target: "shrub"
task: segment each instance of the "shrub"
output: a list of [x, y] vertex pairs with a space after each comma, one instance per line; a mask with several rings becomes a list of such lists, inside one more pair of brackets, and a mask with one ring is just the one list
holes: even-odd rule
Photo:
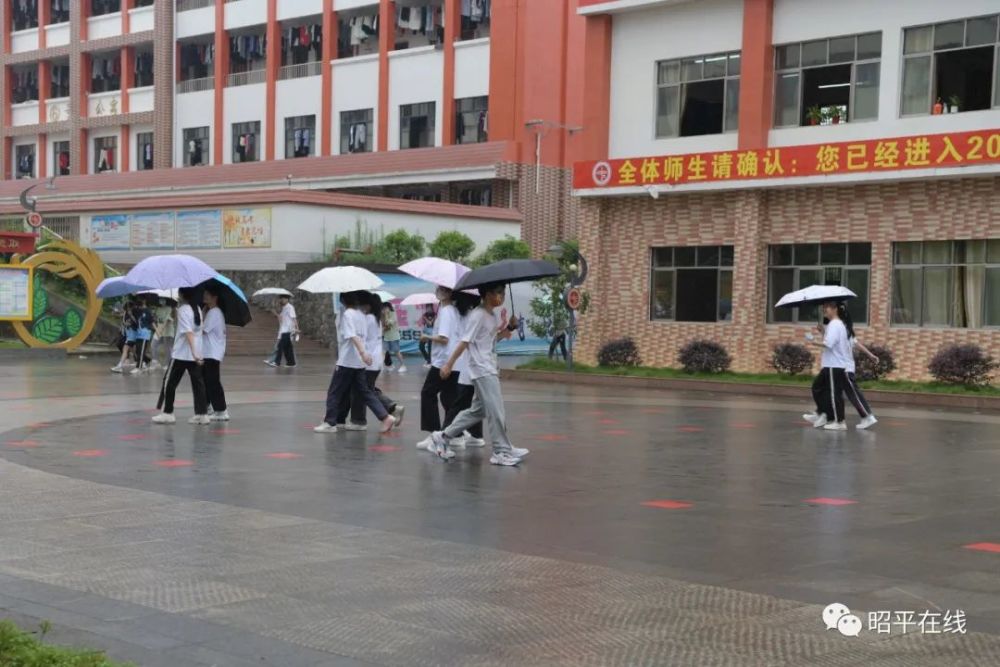
[[787, 343], [774, 346], [771, 364], [779, 374], [797, 375], [811, 369], [814, 361], [814, 356], [804, 345], [798, 344]]
[[423, 255], [425, 244], [423, 237], [419, 233], [410, 234], [402, 229], [398, 229], [384, 236], [376, 250], [375, 254], [385, 261], [392, 263], [405, 263]]
[[718, 373], [727, 371], [731, 364], [731, 358], [723, 346], [713, 341], [705, 340], [693, 340], [680, 349], [678, 360], [685, 372], [692, 373]]
[[977, 387], [990, 385], [993, 373], [1000, 365], [990, 356], [986, 354], [979, 346], [970, 344], [950, 344], [940, 348], [928, 365], [928, 370], [935, 379], [943, 383]]
[[526, 259], [531, 257], [531, 251], [530, 247], [526, 242], [509, 235], [505, 235], [503, 239], [498, 239], [489, 244], [484, 252], [472, 261], [472, 266], [481, 266], [506, 259]]
[[859, 381], [880, 381], [897, 369], [892, 351], [887, 347], [876, 345], [868, 345], [867, 348], [879, 358], [878, 362], [873, 361], [866, 355], [856, 348], [854, 354], [856, 369], [856, 376]]
[[606, 343], [602, 346], [598, 354], [598, 364], [601, 366], [626, 366], [633, 367], [641, 365], [642, 362], [636, 345], [633, 339], [627, 337], [621, 339], [613, 340]]
[[132, 663], [119, 663], [108, 660], [102, 652], [76, 649], [43, 644], [41, 640], [48, 631], [49, 622], [43, 622], [38, 636], [22, 631], [9, 620], [0, 621], [0, 665], [9, 666], [52, 667], [129, 667]]
[[439, 234], [429, 246], [429, 251], [432, 256], [446, 259], [458, 262], [465, 263], [475, 249], [475, 243], [470, 237], [460, 231], [444, 231]]

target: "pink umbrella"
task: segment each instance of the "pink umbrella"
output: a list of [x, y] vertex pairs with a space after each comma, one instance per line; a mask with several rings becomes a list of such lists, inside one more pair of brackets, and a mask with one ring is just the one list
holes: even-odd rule
[[408, 306], [417, 306], [437, 303], [438, 301], [437, 296], [432, 293], [415, 293], [403, 298], [399, 305]]
[[471, 269], [452, 261], [434, 257], [424, 257], [409, 262], [399, 267], [402, 272], [433, 284], [453, 289], [458, 282]]

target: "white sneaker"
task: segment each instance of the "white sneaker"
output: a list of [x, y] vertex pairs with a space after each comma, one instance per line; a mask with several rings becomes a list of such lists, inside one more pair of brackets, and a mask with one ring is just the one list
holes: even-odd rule
[[829, 422], [825, 414], [820, 414], [817, 419], [812, 422], [813, 426], [816, 428], [820, 428], [825, 426]]
[[157, 370], [161, 368], [162, 368], [162, 366], [159, 361], [155, 360], [153, 360], [149, 366], [150, 371], [151, 370]]
[[338, 426], [338, 429], [341, 428], [346, 431], [367, 431], [367, 424], [357, 424], [348, 422], [342, 426]]
[[845, 422], [834, 422], [823, 425], [823, 430], [836, 431], [846, 431], [847, 427]]
[[130, 371], [130, 375], [138, 375], [142, 373], [144, 369], [143, 367], [136, 367]]
[[424, 439], [416, 443], [417, 449], [423, 450], [427, 450], [432, 451], [433, 445], [433, 441], [432, 436], [429, 435]]
[[869, 414], [868, 416], [863, 419], [856, 425], [856, 429], [860, 430], [864, 430], [869, 428], [873, 426], [878, 422], [877, 418], [873, 415]]
[[511, 455], [518, 459], [522, 459], [527, 456], [530, 452], [530, 450], [523, 448], [511, 447]]
[[398, 404], [394, 408], [393, 413], [391, 413], [395, 420], [394, 428], [398, 428], [401, 424], [405, 414], [405, 406]]
[[176, 417], [172, 414], [165, 413], [161, 413], [152, 417], [152, 422], [158, 424], [172, 424], [176, 423]]
[[195, 415], [188, 419], [188, 423], [194, 425], [206, 425], [210, 424], [210, 420], [207, 414], [201, 415]]
[[467, 438], [464, 434], [453, 438], [448, 439], [448, 444], [450, 447], [465, 448], [467, 445]]
[[802, 414], [802, 418], [806, 421], [810, 423], [814, 423], [819, 417], [818, 413], [812, 412], [814, 413], [806, 413]]
[[481, 438], [477, 438], [473, 436], [467, 431], [463, 432], [464, 440], [463, 446], [468, 447], [485, 447], [485, 440]]
[[124, 372], [124, 368], [120, 363], [109, 370], [113, 373], [121, 374]]
[[227, 410], [220, 412], [215, 412], [209, 417], [210, 421], [230, 421], [230, 416]]
[[505, 452], [506, 453], [495, 454], [491, 456], [490, 463], [494, 465], [505, 466], [517, 466], [522, 460]]
[[423, 367], [425, 370], [429, 370], [432, 367], [430, 363], [425, 363], [424, 362]]
[[263, 360], [263, 363], [269, 366], [269, 367], [276, 368], [278, 365], [274, 362], [270, 360]]
[[392, 415], [388, 415], [384, 421], [381, 424], [379, 431], [381, 433], [385, 433], [391, 430], [395, 426], [396, 422], [395, 418]]
[[441, 432], [435, 432], [431, 434], [432, 441], [432, 445], [429, 451], [431, 451], [443, 459], [448, 460], [457, 456], [451, 448]]
[[338, 426], [324, 422], [317, 426], [312, 430], [317, 433], [336, 433], [338, 430]]
[[398, 372], [398, 373], [403, 374], [407, 372], [407, 368], [404, 366], [400, 366]]

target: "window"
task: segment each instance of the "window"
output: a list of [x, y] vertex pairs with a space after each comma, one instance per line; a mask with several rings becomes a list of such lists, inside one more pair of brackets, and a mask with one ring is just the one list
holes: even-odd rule
[[285, 118], [285, 139], [286, 143], [285, 158], [309, 157], [315, 153], [316, 133], [316, 115]]
[[320, 61], [322, 57], [322, 23], [309, 24], [283, 27], [281, 42], [281, 66], [286, 67]]
[[180, 46], [180, 53], [179, 82], [191, 81], [211, 77], [214, 70], [214, 63], [215, 53], [214, 44], [207, 42], [201, 43], [185, 43]]
[[53, 64], [51, 68], [50, 93], [50, 98], [65, 98], [70, 96], [70, 69], [68, 64]]
[[154, 85], [153, 55], [152, 51], [135, 52], [134, 65], [134, 87], [147, 87]]
[[868, 323], [869, 282], [871, 259], [871, 243], [825, 243], [821, 244], [794, 244], [773, 245], [769, 247], [768, 276], [768, 323], [802, 322], [815, 323], [820, 319], [818, 306], [776, 309], [772, 306], [785, 294], [814, 285], [843, 285], [852, 290], [858, 297], [850, 301], [850, 312], [854, 321], [860, 324]]
[[775, 127], [824, 124], [877, 119], [880, 78], [881, 32], [818, 40], [775, 47]]
[[340, 114], [340, 154], [371, 152], [374, 139], [372, 135], [373, 115], [373, 109], [363, 109], [365, 110], [345, 111]]
[[117, 136], [94, 138], [94, 171], [98, 173], [115, 170], [117, 159]]
[[456, 100], [456, 108], [455, 141], [460, 144], [477, 143], [487, 142], [488, 138], [487, 130], [488, 96], [465, 98]]
[[650, 319], [655, 320], [703, 322], [730, 321], [732, 317], [732, 284], [733, 246], [687, 246], [679, 247], [653, 248], [651, 253], [650, 306]]
[[[378, 12], [365, 14], [357, 14], [340, 19], [338, 29], [337, 57], [341, 59], [364, 55], [375, 54], [379, 52], [378, 24]], [[340, 16], [347, 13], [338, 11], [336, 15]]]
[[939, 112], [935, 108], [937, 102], [941, 102], [944, 111], [956, 112], [988, 109], [992, 106], [1000, 106], [1000, 66], [997, 61], [1000, 56], [998, 27], [1000, 16], [989, 16], [906, 29], [904, 33], [904, 64], [901, 106], [901, 115], [924, 115]]
[[136, 160], [137, 170], [149, 170], [153, 168], [153, 132], [136, 133], [136, 144], [137, 155]]
[[738, 116], [740, 52], [733, 53], [702, 56], [680, 60], [660, 61], [656, 63], [657, 98], [656, 103], [656, 138], [716, 134], [738, 130]]
[[25, 178], [35, 178], [35, 154], [36, 148], [34, 144], [28, 144], [26, 145], [18, 145], [15, 150], [16, 172], [16, 178], [20, 179]]
[[490, 37], [491, 4], [492, 0], [470, 0], [461, 2], [461, 23], [459, 35], [459, 40], [468, 40]]
[[56, 24], [69, 22], [70, 18], [69, 13], [69, 2], [66, 0], [42, 0], [50, 3], [50, 24]]
[[492, 185], [488, 184], [466, 187], [459, 190], [457, 203], [465, 205], [482, 206], [492, 206]]
[[184, 166], [198, 166], [208, 163], [209, 135], [209, 127], [188, 128], [183, 130], [184, 162]]
[[37, 66], [28, 66], [11, 68], [9, 77], [12, 90], [12, 100], [15, 104], [33, 101], [38, 101], [39, 97], [38, 82], [38, 70]]
[[70, 145], [69, 141], [58, 141], [53, 143], [53, 163], [55, 167], [55, 174], [59, 176], [70, 175]]
[[232, 163], [254, 162], [259, 160], [260, 121], [237, 123], [232, 124]]
[[400, 106], [400, 149], [427, 147], [433, 146], [435, 142], [435, 120], [436, 102], [427, 102]]
[[38, 9], [36, 3], [11, 1], [9, 5], [11, 9], [11, 16], [13, 23], [13, 29], [16, 31], [38, 28]]
[[396, 3], [396, 20], [393, 25], [395, 29], [393, 50], [401, 50], [436, 44], [442, 44], [444, 40], [444, 0], [426, 0], [423, 5]]
[[97, 16], [119, 12], [121, 8], [120, 5], [120, 0], [91, 0], [91, 16]]
[[105, 56], [93, 56], [91, 60], [91, 88], [90, 92], [95, 93], [120, 90], [121, 60], [118, 54], [110, 54]]
[[972, 328], [988, 326], [1000, 326], [1000, 239], [982, 240], [903, 242], [893, 244], [892, 324], [907, 326], [930, 326]]

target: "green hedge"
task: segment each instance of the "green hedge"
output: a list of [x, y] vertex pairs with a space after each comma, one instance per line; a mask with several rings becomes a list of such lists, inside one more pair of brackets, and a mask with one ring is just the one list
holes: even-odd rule
[[134, 667], [127, 663], [119, 663], [108, 660], [102, 652], [87, 650], [80, 650], [43, 644], [41, 640], [49, 627], [47, 623], [43, 623], [38, 638], [35, 634], [22, 631], [11, 620], [0, 621], [0, 664], [4, 667]]

